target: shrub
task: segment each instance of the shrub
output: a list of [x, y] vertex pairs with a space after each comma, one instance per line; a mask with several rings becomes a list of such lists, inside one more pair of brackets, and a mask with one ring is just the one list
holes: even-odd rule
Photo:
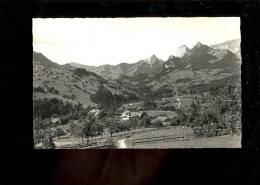
[[47, 91], [53, 94], [57, 94], [55, 95], [60, 94], [58, 90], [53, 87], [48, 87]]
[[153, 126], [157, 128], [160, 128], [164, 126], [161, 120], [155, 120], [157, 121], [153, 122]]
[[180, 78], [182, 79], [178, 79], [177, 78], [176, 83], [186, 83], [191, 81], [191, 78]]
[[41, 138], [40, 142], [42, 142], [42, 145], [44, 149], [54, 149], [56, 147], [54, 142], [53, 141], [53, 136], [54, 136], [52, 131], [49, 129], [47, 129], [42, 132], [43, 134], [43, 138]]
[[167, 111], [176, 111], [176, 110], [175, 106], [171, 105], [165, 105], [164, 107], [163, 105], [161, 109]]
[[54, 133], [54, 137], [55, 136], [59, 138], [61, 136], [66, 135], [66, 134], [63, 130], [63, 128], [62, 130], [59, 126], [58, 129], [57, 127]]
[[76, 84], [74, 84], [74, 87], [80, 89], [81, 91], [81, 88]]
[[149, 110], [156, 109], [157, 106], [155, 102], [153, 101], [144, 101], [144, 104], [143, 105], [145, 110]]
[[68, 123], [68, 121], [74, 118], [73, 112], [72, 114], [71, 112], [66, 114], [65, 115], [60, 117], [60, 124], [63, 125], [67, 123]]
[[33, 92], [38, 92], [45, 93], [45, 91], [43, 87], [39, 86], [40, 87], [33, 87]]
[[75, 100], [76, 96], [75, 94], [68, 95], [64, 94], [63, 96], [62, 94], [62, 97], [68, 99]]

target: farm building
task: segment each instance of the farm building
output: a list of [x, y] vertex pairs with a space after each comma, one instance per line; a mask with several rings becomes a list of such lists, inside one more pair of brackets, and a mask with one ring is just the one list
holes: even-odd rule
[[121, 116], [122, 120], [127, 120], [132, 117], [136, 116], [140, 117], [142, 113], [143, 112], [133, 112], [126, 110], [128, 111], [124, 111], [121, 115], [120, 118]]
[[157, 121], [161, 121], [164, 126], [169, 125], [171, 124], [167, 121], [168, 117], [164, 116], [159, 116], [157, 117], [151, 121], [153, 123]]
[[60, 118], [56, 117], [52, 117], [51, 119], [51, 123], [56, 124], [60, 124]]
[[100, 110], [98, 109], [91, 109], [89, 112], [89, 113], [95, 115], [93, 116], [97, 116], [100, 112]]

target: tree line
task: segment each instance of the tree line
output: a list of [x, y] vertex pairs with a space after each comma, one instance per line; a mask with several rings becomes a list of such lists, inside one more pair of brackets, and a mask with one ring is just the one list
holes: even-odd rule
[[53, 116], [61, 116], [71, 113], [69, 114], [73, 114], [75, 117], [79, 117], [79, 114], [84, 111], [83, 105], [79, 103], [74, 105], [72, 103], [66, 102], [63, 101], [57, 98], [39, 98], [33, 100], [33, 117], [42, 119], [49, 118]]
[[109, 107], [113, 108], [118, 107], [125, 103], [132, 101], [137, 100], [137, 96], [133, 94], [124, 92], [124, 95], [114, 93], [114, 94], [108, 90], [102, 85], [103, 86], [100, 86], [98, 90], [95, 94], [91, 96], [91, 100], [95, 103], [99, 105], [99, 108], [104, 108]]
[[[237, 127], [241, 127], [241, 105], [240, 98], [241, 94], [239, 82], [233, 81], [223, 88], [224, 87], [215, 88], [211, 90], [208, 96], [203, 96], [199, 98], [194, 98], [193, 102], [187, 107], [176, 110], [177, 114], [176, 118], [172, 119], [171, 125], [182, 125], [192, 127], [194, 131], [195, 137], [216, 136], [226, 134], [219, 130], [222, 129], [227, 129], [230, 133], [234, 133], [238, 132]], [[208, 106], [203, 108], [203, 102], [207, 101], [211, 105], [209, 108]]]

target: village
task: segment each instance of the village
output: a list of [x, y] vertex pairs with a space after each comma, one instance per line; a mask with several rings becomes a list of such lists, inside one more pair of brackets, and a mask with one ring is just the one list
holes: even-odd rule
[[[146, 38], [150, 42], [159, 36], [149, 37], [152, 29], [144, 29], [143, 36], [134, 42], [134, 38], [140, 34], [131, 31], [127, 32], [129, 35], [122, 35], [122, 39], [117, 40], [119, 35], [127, 33], [116, 27], [124, 24], [119, 23], [114, 29], [118, 31], [116, 36], [97, 27], [95, 31], [88, 34], [84, 32], [78, 40], [81, 44], [75, 43], [62, 43], [67, 47], [72, 46], [73, 53], [65, 52], [63, 60], [54, 52], [57, 58], [52, 58], [48, 53], [36, 47], [33, 52], [33, 147], [39, 149], [73, 149], [104, 148], [223, 148], [241, 148], [241, 68], [240, 37], [231, 37], [213, 41], [219, 33], [212, 29], [213, 36], [205, 40], [205, 35], [199, 36], [194, 33], [193, 29], [182, 28], [186, 31], [190, 31], [191, 41], [187, 43], [187, 35], [182, 32], [174, 36], [175, 26], [171, 28], [173, 32], [160, 32], [160, 37], [168, 35], [166, 40], [161, 39], [157, 40], [160, 44], [147, 44]], [[66, 38], [74, 37], [79, 36], [69, 31]], [[92, 33], [100, 32], [105, 37], [97, 37]], [[168, 19], [161, 19], [160, 21], [170, 21], [167, 25], [175, 24]], [[46, 20], [34, 20], [42, 25]], [[83, 21], [82, 25], [86, 26], [92, 23]], [[152, 26], [145, 18], [143, 23]], [[201, 27], [200, 34], [207, 29]], [[122, 23], [129, 23], [125, 18]], [[103, 23], [96, 20], [101, 27]], [[96, 26], [84, 30], [89, 31]], [[40, 32], [36, 32], [32, 35], [36, 36]], [[54, 20], [49, 23], [51, 28]], [[122, 40], [128, 40], [128, 44], [124, 42]], [[133, 19], [134, 25], [137, 19]], [[149, 52], [143, 52], [146, 48]], [[109, 23], [108, 27], [114, 25]], [[106, 42], [103, 41], [114, 38]], [[56, 33], [67, 31], [63, 30]], [[57, 35], [52, 38], [61, 36]]]
[[[92, 148], [168, 148], [189, 147], [187, 148], [200, 147], [220, 147], [227, 146], [233, 148], [240, 144], [240, 128], [238, 127], [236, 133], [231, 135], [227, 129], [219, 129], [219, 131], [225, 133], [213, 138], [197, 138], [194, 134], [194, 130], [190, 127], [186, 125], [172, 125], [173, 120], [178, 117], [178, 110], [185, 107], [189, 107], [194, 98], [188, 95], [180, 96], [176, 95], [172, 97], [162, 98], [153, 102], [155, 106], [149, 107], [149, 106], [144, 109], [145, 102], [143, 101], [124, 104], [117, 109], [120, 114], [114, 116], [114, 120], [116, 120], [123, 125], [128, 123], [132, 124], [132, 121], [140, 122], [144, 116], [146, 120], [149, 116], [150, 123], [144, 121], [142, 125], [135, 126], [128, 129], [117, 130], [112, 133], [108, 128], [104, 128], [102, 134], [85, 139], [83, 139], [74, 135], [70, 132], [70, 124], [74, 123], [78, 124], [79, 120], [71, 120], [66, 124], [62, 126], [60, 117], [52, 117], [51, 120], [52, 124], [57, 125], [56, 129], [61, 128], [63, 134], [53, 138], [56, 148], [65, 149], [71, 149], [75, 148], [79, 149]], [[91, 115], [97, 119], [100, 115], [102, 111], [96, 108], [93, 108], [88, 111], [88, 115]], [[208, 102], [204, 102], [201, 106], [201, 110], [208, 110], [212, 105]], [[167, 103], [167, 107], [171, 106], [175, 110], [162, 110]], [[148, 111], [147, 108], [154, 108]], [[41, 145], [36, 146], [41, 148]]]

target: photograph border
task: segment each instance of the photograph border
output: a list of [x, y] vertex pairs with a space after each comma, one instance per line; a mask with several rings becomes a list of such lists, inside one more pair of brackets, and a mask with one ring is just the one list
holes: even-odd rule
[[[3, 168], [6, 174], [3, 179], [4, 184], [35, 184], [77, 184], [91, 182], [95, 184], [95, 180], [83, 178], [83, 173], [76, 174], [71, 172], [80, 168], [80, 166], [66, 168], [66, 172], [62, 171], [63, 167], [67, 165], [66, 161], [72, 161], [84, 157], [98, 156], [103, 157], [110, 155], [112, 160], [117, 160], [124, 156], [135, 159], [141, 159], [145, 156], [156, 154], [165, 156], [161, 162], [160, 169], [151, 177], [145, 181], [149, 184], [173, 184], [172, 173], [175, 177], [174, 182], [178, 184], [256, 184], [260, 182], [257, 175], [260, 170], [259, 163], [260, 134], [259, 109], [259, 104], [260, 58], [260, 32], [257, 26], [260, 22], [260, 3], [256, 1], [209, 1], [205, 0], [187, 1], [112, 1], [41, 1], [36, 2], [13, 3], [7, 2], [1, 3], [0, 12], [1, 28], [1, 41], [5, 47], [3, 54], [5, 59], [4, 68], [11, 69], [14, 75], [10, 75], [10, 71], [6, 70], [1, 74], [5, 91], [4, 96], [9, 97], [4, 99], [5, 110], [12, 110], [14, 104], [26, 106], [26, 108], [22, 108], [16, 113], [4, 112], [5, 117], [13, 119], [7, 123], [16, 123], [16, 127], [12, 134], [16, 136], [2, 146], [9, 154], [2, 154], [4, 159], [10, 159], [3, 162]], [[33, 150], [32, 121], [32, 36], [32, 18], [85, 17], [221, 17], [240, 17], [241, 23], [241, 49], [242, 63], [241, 67], [242, 105], [242, 149], [236, 149], [166, 149], [116, 150], [112, 149], [102, 150], [95, 149], [87, 150]], [[18, 178], [7, 178], [15, 167]], [[57, 174], [61, 172], [66, 175], [70, 171], [74, 176], [66, 178]], [[114, 172], [122, 170], [122, 166], [111, 168]], [[8, 135], [6, 131], [1, 137], [5, 141]], [[109, 181], [103, 181], [107, 184], [114, 184], [113, 179]], [[157, 161], [156, 156], [150, 162]], [[202, 172], [204, 178], [198, 178]], [[11, 129], [13, 124], [4, 129]], [[80, 181], [74, 181], [77, 177]], [[139, 180], [136, 184], [143, 182]]]

